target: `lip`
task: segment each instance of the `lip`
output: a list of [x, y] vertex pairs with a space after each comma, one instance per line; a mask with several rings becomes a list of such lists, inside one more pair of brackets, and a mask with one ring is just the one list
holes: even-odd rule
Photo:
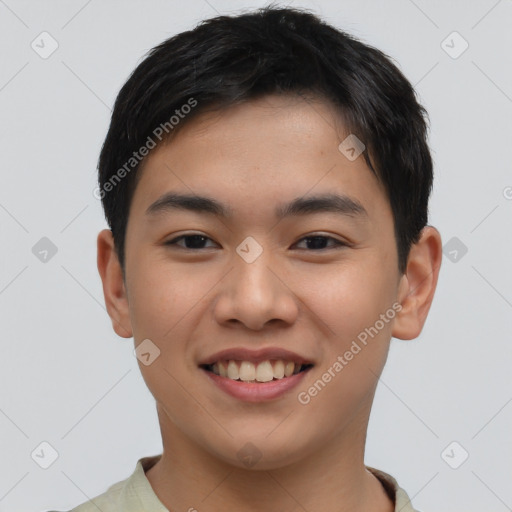
[[253, 383], [233, 380], [226, 377], [222, 377], [201, 367], [200, 370], [221, 390], [235, 398], [249, 402], [262, 402], [272, 400], [282, 396], [297, 386], [303, 380], [305, 376], [313, 367], [310, 367], [301, 372], [281, 379], [263, 383]]
[[304, 365], [311, 364], [315, 364], [314, 361], [305, 358], [289, 350], [273, 347], [268, 347], [257, 350], [252, 350], [242, 347], [237, 348], [227, 349], [218, 352], [206, 358], [199, 363], [199, 366], [210, 365], [222, 360], [248, 361], [256, 364], [268, 360], [278, 360], [291, 361], [298, 364]]

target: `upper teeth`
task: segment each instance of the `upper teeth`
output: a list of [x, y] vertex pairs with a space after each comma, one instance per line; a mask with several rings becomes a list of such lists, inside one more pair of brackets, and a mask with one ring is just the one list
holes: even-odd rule
[[215, 374], [235, 380], [249, 381], [268, 382], [274, 379], [272, 378], [280, 379], [291, 376], [293, 374], [298, 373], [302, 365], [290, 361], [276, 360], [271, 362], [270, 360], [262, 361], [256, 365], [249, 361], [242, 361], [231, 360], [227, 361], [219, 361], [212, 365], [212, 370]]

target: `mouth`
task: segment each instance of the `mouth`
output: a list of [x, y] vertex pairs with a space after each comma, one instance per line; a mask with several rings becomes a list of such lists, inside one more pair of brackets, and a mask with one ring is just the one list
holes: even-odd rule
[[299, 362], [283, 359], [270, 359], [254, 362], [245, 360], [221, 359], [213, 363], [198, 365], [204, 370], [215, 375], [234, 381], [250, 383], [264, 383], [286, 379], [309, 370], [315, 365], [311, 363], [299, 361]]

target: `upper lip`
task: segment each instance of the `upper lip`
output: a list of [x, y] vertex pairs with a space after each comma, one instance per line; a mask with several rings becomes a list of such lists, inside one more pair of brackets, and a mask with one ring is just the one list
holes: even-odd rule
[[211, 365], [221, 360], [229, 360], [248, 361], [255, 364], [268, 360], [279, 360], [290, 361], [295, 363], [304, 365], [309, 364], [314, 364], [311, 360], [291, 351], [285, 349], [274, 347], [269, 347], [256, 350], [241, 347], [225, 349], [203, 359], [198, 365]]

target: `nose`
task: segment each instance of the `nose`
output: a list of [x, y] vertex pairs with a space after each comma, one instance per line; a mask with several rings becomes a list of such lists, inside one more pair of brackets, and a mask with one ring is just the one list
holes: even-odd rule
[[250, 263], [246, 261], [236, 253], [233, 258], [234, 267], [221, 282], [221, 288], [215, 304], [214, 315], [219, 324], [237, 326], [243, 325], [249, 329], [258, 331], [262, 330], [269, 324], [293, 324], [296, 320], [299, 310], [299, 300], [293, 292], [293, 284], [289, 276], [282, 267], [278, 267], [269, 250], [264, 250], [256, 260]]

